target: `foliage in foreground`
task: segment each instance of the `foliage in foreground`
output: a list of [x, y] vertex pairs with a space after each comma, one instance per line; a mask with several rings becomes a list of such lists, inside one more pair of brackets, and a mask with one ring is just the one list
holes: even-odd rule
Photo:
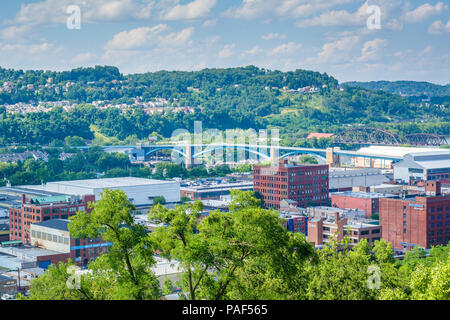
[[[45, 274], [32, 282], [29, 299], [42, 300], [74, 300], [161, 299], [175, 287], [181, 288], [180, 298], [192, 300], [201, 299], [212, 300], [237, 299], [301, 300], [306, 299], [349, 300], [450, 299], [450, 245], [434, 247], [428, 257], [421, 248], [408, 252], [403, 261], [395, 260], [391, 245], [383, 240], [370, 244], [363, 240], [350, 250], [347, 237], [340, 243], [333, 241], [322, 249], [316, 251], [302, 234], [289, 233], [282, 227], [276, 211], [261, 209], [261, 202], [250, 192], [233, 192], [230, 212], [212, 212], [209, 217], [201, 220], [202, 202], [188, 203], [169, 210], [160, 204], [154, 205], [148, 216], [152, 220], [163, 224], [150, 235], [143, 227], [133, 223], [134, 207], [123, 192], [106, 190], [90, 214], [78, 213], [68, 227], [75, 237], [100, 237], [113, 244], [108, 252], [89, 265], [89, 272], [80, 277], [79, 287], [70, 290], [67, 284], [73, 274], [69, 267], [75, 265], [71, 261], [50, 267]], [[156, 263], [154, 252], [170, 260], [179, 262], [181, 274], [176, 284], [167, 279], [158, 279], [152, 270]]]

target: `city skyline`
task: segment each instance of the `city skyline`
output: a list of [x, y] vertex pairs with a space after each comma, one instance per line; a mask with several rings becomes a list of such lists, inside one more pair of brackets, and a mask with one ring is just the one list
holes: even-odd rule
[[[164, 70], [194, 70], [252, 65], [284, 71], [302, 69], [326, 72], [341, 81], [403, 80], [426, 81], [441, 84], [449, 84], [450, 59], [449, 48], [450, 22], [448, 5], [442, 1], [331, 0], [310, 2], [303, 0], [235, 0], [229, 1], [205, 0], [186, 1], [168, 0], [157, 1], [145, 0], [86, 1], [82, 0], [39, 0], [15, 1], [5, 0], [0, 15], [0, 59], [4, 68], [24, 69], [65, 70], [82, 66], [105, 65], [116, 65], [124, 74]], [[80, 30], [69, 26], [74, 11], [67, 10], [71, 5], [80, 8]], [[375, 6], [381, 10], [380, 27], [369, 28], [370, 19], [376, 12], [369, 9]]]

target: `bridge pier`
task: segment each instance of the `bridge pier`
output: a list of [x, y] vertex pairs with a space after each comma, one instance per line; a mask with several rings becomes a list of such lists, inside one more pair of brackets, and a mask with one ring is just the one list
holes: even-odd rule
[[275, 147], [271, 146], [270, 151], [270, 157], [271, 163], [272, 165], [276, 165], [278, 163], [279, 157], [279, 149], [275, 149]]
[[194, 160], [192, 156], [192, 147], [189, 145], [187, 145], [185, 150], [186, 158], [185, 165], [186, 169], [191, 169], [194, 165]]
[[340, 162], [340, 156], [335, 154], [335, 152], [340, 151], [340, 147], [330, 147], [332, 148], [327, 148], [326, 153], [326, 163], [331, 167], [340, 167], [341, 163]]

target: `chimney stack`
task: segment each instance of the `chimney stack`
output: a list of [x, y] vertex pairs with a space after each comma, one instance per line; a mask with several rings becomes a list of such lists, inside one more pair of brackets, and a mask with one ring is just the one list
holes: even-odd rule
[[425, 188], [427, 197], [428, 196], [437, 196], [441, 195], [441, 182], [439, 181], [427, 181]]

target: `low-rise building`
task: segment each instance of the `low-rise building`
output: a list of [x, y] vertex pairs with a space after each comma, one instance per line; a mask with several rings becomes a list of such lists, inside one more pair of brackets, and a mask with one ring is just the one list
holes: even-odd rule
[[365, 169], [345, 168], [330, 168], [329, 177], [329, 184], [330, 192], [351, 191], [355, 187], [369, 187], [379, 185], [387, 182], [391, 180], [389, 171], [385, 170], [369, 168]]
[[158, 197], [164, 197], [167, 203], [176, 203], [180, 201], [180, 183], [176, 181], [168, 181], [130, 177], [124, 177], [120, 178], [109, 178], [81, 180], [68, 181], [50, 182], [41, 186], [23, 186], [23, 188], [53, 192], [69, 195], [81, 196], [86, 195], [94, 195], [96, 200], [100, 199], [100, 195], [105, 189], [116, 190], [121, 190], [126, 193], [130, 201], [138, 207], [148, 207], [153, 205], [153, 200]]
[[450, 151], [439, 150], [441, 151], [428, 152], [410, 153], [405, 155], [403, 160], [393, 165], [394, 169], [394, 178], [405, 183], [414, 184], [418, 182], [423, 182], [429, 180], [438, 180], [444, 183], [450, 183]]
[[307, 235], [307, 222], [308, 218], [305, 216], [301, 214], [294, 214], [280, 213], [280, 217], [283, 221], [282, 224], [285, 229], [291, 232], [298, 233], [302, 233], [306, 235]]
[[18, 287], [17, 286], [17, 280], [16, 280], [13, 278], [3, 275], [0, 274], [0, 296], [2, 296], [6, 294], [11, 295], [15, 295], [17, 292]]
[[350, 245], [355, 245], [362, 239], [367, 239], [368, 242], [372, 244], [376, 241], [381, 239], [382, 233], [382, 227], [375, 224], [375, 221], [361, 219], [361, 220], [349, 219], [340, 215], [339, 212], [335, 212], [327, 217], [313, 218], [308, 219], [308, 240], [316, 246], [320, 246], [328, 243], [334, 239], [341, 242], [345, 236], [350, 238]]
[[107, 253], [109, 248], [113, 244], [108, 242], [104, 242], [101, 237], [93, 239], [92, 238], [80, 239], [71, 237], [68, 227], [70, 220], [54, 219], [31, 225], [31, 244], [38, 247], [59, 252], [65, 254], [64, 258], [60, 255], [54, 258], [51, 257], [47, 260], [40, 262], [39, 267], [44, 268], [59, 261], [67, 261], [69, 258], [79, 265], [87, 266], [89, 262], [93, 261], [103, 253]]
[[253, 182], [249, 182], [243, 181], [244, 182], [228, 183], [223, 183], [205, 184], [199, 183], [199, 185], [193, 185], [180, 188], [181, 197], [186, 197], [192, 200], [220, 200], [222, 196], [230, 195], [230, 190], [253, 191]]

